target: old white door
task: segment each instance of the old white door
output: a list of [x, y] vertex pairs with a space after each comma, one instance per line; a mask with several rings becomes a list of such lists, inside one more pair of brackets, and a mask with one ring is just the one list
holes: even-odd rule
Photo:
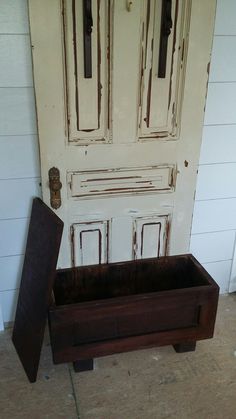
[[[95, 0], [29, 0], [32, 47], [42, 171], [43, 198], [48, 205], [57, 206], [56, 213], [65, 221], [65, 227], [59, 261], [60, 266], [89, 264], [184, 253], [188, 251], [198, 161], [211, 47], [215, 7], [215, 0]], [[50, 192], [49, 170], [54, 167], [59, 171], [62, 187], [59, 192]]]

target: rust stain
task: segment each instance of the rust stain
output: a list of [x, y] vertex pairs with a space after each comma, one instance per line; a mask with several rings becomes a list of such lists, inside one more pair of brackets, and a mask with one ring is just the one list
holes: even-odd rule
[[148, 34], [150, 22], [150, 0], [148, 0], [147, 5], [146, 23], [146, 38], [145, 55], [145, 62], [146, 64], [147, 56], [147, 48], [148, 38]]
[[127, 176], [125, 177], [119, 177], [103, 178], [98, 178], [88, 179], [85, 181], [82, 182], [90, 182], [105, 181], [122, 180], [130, 179], [134, 179], [141, 178], [141, 176]]
[[65, 111], [67, 124], [66, 131], [66, 135], [68, 138], [68, 129], [70, 125], [69, 108], [69, 95], [68, 88], [69, 90], [68, 83], [68, 77], [67, 60], [66, 37], [66, 14], [64, 0], [62, 3], [62, 13], [63, 33], [63, 49], [64, 67], [65, 87], [65, 99], [66, 107]]
[[157, 244], [157, 257], [159, 257], [160, 253], [160, 245], [161, 227], [161, 223], [159, 222], [151, 222], [149, 223], [145, 223], [142, 225], [141, 236], [141, 257], [143, 254], [143, 244], [144, 228], [147, 226], [159, 226], [159, 232]]
[[167, 217], [167, 220], [165, 232], [165, 246], [164, 255], [166, 256], [168, 253], [169, 239], [171, 227], [171, 223], [169, 217]]
[[110, 128], [110, 111], [111, 101], [110, 96], [111, 98], [111, 5], [109, 0], [108, 2], [108, 26], [107, 43], [108, 41], [107, 50], [107, 55], [108, 75], [108, 92], [107, 115], [107, 123], [108, 131]]
[[101, 106], [102, 91], [101, 76], [101, 43], [100, 24], [100, 0], [98, 0], [97, 3], [97, 58], [98, 64], [97, 62], [98, 80], [97, 88], [98, 90], [98, 129], [100, 129]]
[[179, 10], [179, 0], [176, 0], [175, 16], [174, 21], [174, 27], [173, 40], [172, 55], [171, 64], [170, 79], [169, 96], [168, 105], [168, 109], [169, 109], [171, 101], [172, 91], [172, 82], [173, 70], [174, 60], [174, 56], [176, 45], [176, 40], [177, 22]]
[[70, 227], [71, 239], [71, 254], [72, 266], [75, 266], [75, 253], [74, 244], [75, 246], [74, 239], [74, 230], [73, 226]]
[[210, 70], [210, 66], [211, 64], [212, 63], [208, 62], [207, 67], [207, 73], [209, 77]]
[[[101, 264], [102, 248], [102, 237], [101, 230], [99, 229], [92, 229], [88, 230], [82, 230], [80, 233], [80, 248], [82, 253], [82, 236], [84, 233], [97, 232], [98, 232], [98, 241], [99, 257], [99, 264]], [[86, 223], [84, 224], [88, 224], [90, 223]]]
[[149, 74], [148, 88], [147, 93], [147, 105], [146, 114], [146, 118], [144, 118], [144, 120], [146, 123], [147, 128], [149, 128], [150, 118], [150, 114], [151, 98], [152, 80], [152, 69], [151, 67]]
[[76, 120], [77, 127], [78, 132], [79, 130], [79, 113], [78, 94], [78, 60], [76, 47], [77, 45], [76, 25], [76, 9], [75, 0], [73, 0], [72, 3], [72, 10], [73, 30], [73, 46], [74, 60], [75, 84], [75, 101], [76, 115], [77, 121]]

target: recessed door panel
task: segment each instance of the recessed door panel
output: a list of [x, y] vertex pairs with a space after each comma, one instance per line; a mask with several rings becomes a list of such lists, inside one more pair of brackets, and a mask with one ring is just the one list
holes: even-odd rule
[[102, 221], [100, 222], [93, 222], [74, 224], [72, 228], [73, 246], [73, 253], [74, 263], [76, 266], [85, 265], [91, 265], [95, 264], [106, 263], [108, 258], [107, 256], [108, 246], [107, 247], [108, 240], [107, 231], [108, 221]]
[[[109, 19], [109, 1], [105, 0], [102, 1], [96, 0], [91, 1], [91, 10], [88, 11], [89, 15], [87, 19], [90, 19], [90, 27], [86, 28], [87, 23], [86, 19], [86, 3], [81, 0], [64, 0], [64, 35], [66, 89], [66, 93], [68, 104], [67, 110], [69, 141], [81, 144], [100, 141], [105, 142], [109, 140], [108, 121], [109, 96], [108, 91], [109, 86], [108, 61], [107, 57], [109, 49], [109, 35], [108, 31]], [[85, 33], [89, 33], [90, 44], [86, 44], [85, 39]], [[90, 73], [86, 72], [85, 60], [89, 60], [89, 65]]]
[[45, 202], [50, 206], [50, 195], [48, 173], [53, 166], [58, 169], [62, 186], [60, 206], [55, 210], [65, 224], [59, 261], [59, 267], [150, 257], [188, 252], [199, 154], [214, 22], [216, 0], [137, 0], [130, 2], [119, 0], [30, 0], [29, 4], [34, 65], [34, 70], [42, 170], [42, 188]]

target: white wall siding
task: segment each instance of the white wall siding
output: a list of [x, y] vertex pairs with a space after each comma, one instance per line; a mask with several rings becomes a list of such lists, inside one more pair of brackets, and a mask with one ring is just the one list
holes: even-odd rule
[[0, 213], [0, 308], [5, 322], [13, 321], [22, 267], [32, 196], [41, 196], [40, 183], [40, 176], [36, 122], [31, 57], [27, 4], [27, 0], [1, 0], [0, 5], [0, 136], [0, 194], [1, 200]]
[[236, 57], [235, 53], [236, 47], [236, 0], [218, 0], [214, 38], [207, 100], [201, 152], [192, 229], [191, 250], [194, 254], [219, 284], [223, 294], [230, 289], [230, 279], [233, 256], [235, 252], [236, 214]]
[[[27, 7], [27, 0], [1, 0], [0, 5], [0, 170], [0, 195], [1, 199], [0, 216], [0, 316], [2, 311], [5, 323], [13, 320], [20, 278], [27, 231], [29, 212], [32, 196], [40, 195], [40, 174], [34, 96], [31, 65], [31, 56]], [[218, 0], [214, 42], [204, 129], [192, 232], [191, 250], [219, 284], [222, 292], [227, 292], [235, 243], [236, 221], [236, 110], [236, 60], [234, 52], [236, 48], [236, 0]]]

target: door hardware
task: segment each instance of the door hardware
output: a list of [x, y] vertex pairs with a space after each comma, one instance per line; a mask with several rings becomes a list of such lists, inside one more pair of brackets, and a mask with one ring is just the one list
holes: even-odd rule
[[126, 8], [128, 12], [131, 12], [132, 4], [133, 6], [133, 1], [127, 0], [126, 1]]
[[84, 77], [87, 78], [92, 78], [92, 30], [93, 26], [92, 7], [92, 0], [83, 0], [83, 30], [84, 52]]
[[52, 208], [54, 209], [58, 209], [61, 205], [61, 193], [60, 191], [62, 187], [62, 183], [60, 181], [60, 173], [58, 168], [54, 167], [53, 167], [48, 171], [49, 177], [50, 199], [50, 203]]
[[161, 78], [165, 78], [166, 76], [167, 55], [168, 49], [168, 38], [171, 33], [171, 29], [173, 24], [172, 21], [171, 13], [172, 5], [172, 0], [162, 0], [162, 13], [161, 20], [160, 41], [159, 54], [158, 73], [158, 77]]

